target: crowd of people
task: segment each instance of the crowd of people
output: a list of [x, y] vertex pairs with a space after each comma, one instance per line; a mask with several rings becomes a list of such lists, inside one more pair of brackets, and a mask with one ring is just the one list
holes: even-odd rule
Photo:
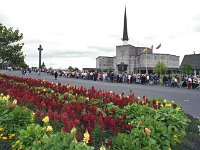
[[55, 75], [55, 79], [57, 79], [57, 76], [63, 76], [67, 78], [73, 78], [87, 80], [100, 81], [104, 82], [119, 83], [138, 84], [149, 85], [161, 85], [176, 88], [184, 87], [190, 89], [196, 89], [200, 88], [200, 78], [198, 75], [195, 77], [192, 75], [186, 75], [181, 77], [180, 75], [164, 75], [160, 76], [155, 74], [133, 74], [135, 73], [129, 74], [130, 73], [117, 74], [113, 72], [96, 72], [98, 71], [91, 72], [93, 71], [87, 72], [83, 72], [79, 71], [75, 72], [71, 72], [59, 70], [52, 70], [54, 71], [46, 72], [53, 75]]

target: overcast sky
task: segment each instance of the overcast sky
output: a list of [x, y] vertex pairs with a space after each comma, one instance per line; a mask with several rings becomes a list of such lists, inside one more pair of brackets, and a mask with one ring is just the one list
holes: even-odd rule
[[86, 67], [96, 67], [96, 58], [99, 56], [116, 56], [116, 46], [122, 44], [121, 40], [123, 31], [123, 21], [125, 5], [127, 9], [127, 14], [128, 34], [130, 38], [128, 43], [135, 46], [143, 46], [150, 47], [154, 44], [154, 48], [161, 43], [162, 45], [160, 49], [153, 51], [156, 53], [170, 54], [180, 56], [180, 61], [185, 54], [192, 54], [193, 52], [200, 53], [200, 13], [199, 8], [200, 4], [200, 0], [0, 0], [0, 22], [4, 25], [8, 27], [18, 28], [21, 33], [23, 33], [23, 40], [24, 44], [23, 51], [26, 56], [25, 62], [31, 67], [34, 66], [38, 66], [38, 58], [39, 53], [37, 49], [41, 43], [43, 48], [42, 55], [42, 62], [44, 62], [47, 67], [60, 68], [68, 68], [68, 66], [77, 67], [80, 69]]

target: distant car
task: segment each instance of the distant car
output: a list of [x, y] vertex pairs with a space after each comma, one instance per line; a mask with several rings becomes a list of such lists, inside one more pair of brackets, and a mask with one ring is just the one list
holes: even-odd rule
[[13, 70], [12, 67], [7, 67], [7, 70], [11, 70], [9, 71]]

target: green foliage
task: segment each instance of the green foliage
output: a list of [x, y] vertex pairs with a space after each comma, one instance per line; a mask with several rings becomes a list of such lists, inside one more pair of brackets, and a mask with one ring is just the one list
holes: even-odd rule
[[186, 75], [190, 75], [192, 72], [192, 65], [187, 63], [188, 64], [184, 64], [182, 71], [182, 73]]
[[77, 67], [73, 68], [74, 67], [70, 66], [68, 67], [68, 71], [72, 72], [76, 71], [80, 71], [79, 70]]
[[[135, 104], [131, 105], [127, 105], [124, 110], [124, 113], [126, 113], [128, 122], [133, 126], [133, 128], [130, 133], [126, 133], [118, 134], [118, 136], [113, 139], [113, 149], [120, 149], [124, 150], [139, 149], [168, 149], [181, 142], [186, 133], [184, 133], [189, 121], [187, 118], [180, 107], [175, 108], [177, 109], [172, 109], [171, 106], [174, 103], [166, 102], [165, 106], [163, 106], [160, 108], [156, 110], [155, 109], [148, 106], [143, 106]], [[146, 132], [145, 129], [149, 130], [150, 132], [151, 133]], [[158, 103], [163, 100], [158, 100], [157, 103]]]
[[77, 143], [77, 141], [75, 139], [75, 135], [74, 133], [68, 134], [70, 133], [60, 132], [55, 132], [57, 133], [47, 136], [49, 135], [44, 134], [44, 136], [40, 139], [42, 140], [35, 140], [31, 148], [33, 150], [42, 150], [46, 149], [51, 150], [62, 150], [66, 149], [81, 150], [79, 149], [86, 150], [91, 150], [95, 149], [89, 146], [88, 146], [82, 142]]
[[13, 133], [17, 136], [19, 133], [19, 129], [21, 129], [26, 128], [27, 124], [29, 124], [33, 122], [33, 120], [31, 116], [32, 113], [33, 112], [28, 109], [24, 107], [20, 107], [16, 105], [11, 102], [4, 103], [6, 102], [1, 100], [0, 101], [0, 120], [0, 124], [3, 128], [3, 134], [8, 136], [9, 134], [13, 134]]
[[154, 72], [159, 75], [165, 74], [167, 72], [168, 68], [167, 67], [163, 62], [159, 61], [158, 61], [156, 65], [155, 64]]
[[38, 124], [36, 125], [32, 124], [28, 126], [27, 127], [26, 129], [22, 129], [18, 132], [20, 133], [18, 137], [18, 138], [20, 142], [21, 143], [15, 143], [15, 145], [13, 145], [13, 148], [16, 149], [20, 147], [21, 145], [22, 147], [23, 148], [31, 149], [32, 145], [33, 147], [33, 142], [36, 141], [40, 141], [43, 137], [44, 133], [45, 135], [45, 130], [43, 130], [43, 128], [39, 125]]
[[0, 58], [2, 61], [2, 63], [6, 62], [14, 66], [24, 66], [26, 65], [24, 61], [24, 56], [22, 51], [23, 43], [19, 43], [19, 41], [23, 39], [23, 35], [21, 32], [20, 34], [18, 29], [14, 30], [13, 29], [12, 27], [8, 28], [4, 26], [0, 23]]
[[69, 66], [68, 69], [68, 71], [73, 72], [74, 70], [75, 69], [71, 66]]

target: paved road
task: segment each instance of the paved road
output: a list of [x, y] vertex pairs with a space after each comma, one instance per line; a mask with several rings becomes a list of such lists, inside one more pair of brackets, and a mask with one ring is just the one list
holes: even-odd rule
[[100, 89], [106, 91], [112, 91], [120, 94], [123, 92], [127, 95], [129, 94], [130, 90], [134, 90], [135, 95], [141, 97], [145, 95], [146, 96], [150, 99], [159, 97], [164, 98], [168, 100], [173, 100], [178, 104], [182, 106], [186, 113], [188, 113], [196, 117], [200, 118], [200, 90], [194, 89], [195, 90], [183, 88], [175, 88], [159, 86], [142, 85], [138, 84], [115, 83], [111, 83], [95, 81], [83, 80], [79, 79], [75, 79], [63, 77], [58, 77], [58, 80], [54, 80], [54, 76], [49, 75], [42, 73], [39, 77], [36, 73], [32, 72], [31, 74], [27, 75], [26, 76], [21, 74], [21, 72], [17, 71], [4, 71], [0, 70], [0, 73], [2, 73], [20, 76], [47, 80], [51, 82], [59, 82], [63, 84], [66, 84], [75, 85], [79, 87], [82, 86], [89, 88], [93, 86], [97, 89]]

